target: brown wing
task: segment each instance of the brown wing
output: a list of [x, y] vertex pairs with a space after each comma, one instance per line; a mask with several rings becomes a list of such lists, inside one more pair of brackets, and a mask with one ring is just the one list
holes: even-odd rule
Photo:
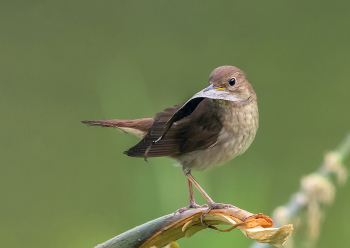
[[[159, 113], [158, 112], [154, 118], [154, 121], [149, 131], [145, 137], [137, 144], [133, 147], [123, 153], [129, 155], [127, 156], [136, 157], [144, 157], [146, 151], [149, 146], [153, 144], [153, 142], [159, 138], [163, 133], [164, 128], [167, 122], [183, 105], [184, 104], [180, 104], [166, 109]], [[168, 150], [169, 153], [174, 152], [175, 147], [171, 148], [169, 147], [167, 148], [163, 148]], [[162, 156], [166, 156], [168, 155], [164, 155]]]
[[168, 121], [180, 110], [183, 105], [177, 105], [166, 109], [155, 116], [155, 120], [148, 134], [136, 145], [125, 152], [128, 156], [137, 157], [149, 157], [174, 156], [196, 150], [205, 148], [215, 143], [222, 128], [222, 126], [216, 111], [212, 108], [212, 103], [210, 99], [202, 99], [195, 104], [188, 106], [195, 109], [184, 111], [187, 113], [182, 116], [189, 116], [182, 118], [176, 118], [174, 123], [170, 127], [170, 128], [159, 142], [153, 143], [157, 140], [164, 134], [164, 131]]

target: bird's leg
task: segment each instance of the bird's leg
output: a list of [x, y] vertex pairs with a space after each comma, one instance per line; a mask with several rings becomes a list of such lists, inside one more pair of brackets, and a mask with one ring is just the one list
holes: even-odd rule
[[205, 204], [201, 206], [201, 205], [196, 204], [194, 197], [193, 192], [192, 182], [188, 179], [189, 190], [190, 194], [190, 203], [189, 208], [194, 208], [207, 207], [207, 205]]
[[[193, 177], [190, 172], [188, 173], [186, 173], [187, 179], [188, 177], [189, 185], [191, 182], [191, 186], [190, 191], [192, 190], [192, 182], [195, 186], [205, 198], [209, 204], [210, 205], [215, 203], [209, 196], [201, 187]], [[193, 195], [193, 192], [192, 193]]]
[[235, 208], [234, 206], [230, 204], [216, 203], [212, 200], [209, 196], [201, 187], [189, 172], [187, 173], [185, 172], [186, 175], [189, 181], [195, 185], [195, 186], [205, 198], [207, 200], [209, 207], [206, 211], [204, 211], [201, 217], [201, 223], [202, 221], [202, 217], [208, 213], [213, 209], [218, 209], [231, 208]]
[[175, 215], [177, 212], [181, 213], [191, 208], [197, 208], [208, 207], [208, 205], [207, 204], [201, 205], [196, 204], [195, 200], [194, 199], [192, 183], [190, 180], [191, 179], [188, 179], [188, 183], [190, 195], [190, 205], [186, 207], [181, 208], [176, 211], [175, 210]]

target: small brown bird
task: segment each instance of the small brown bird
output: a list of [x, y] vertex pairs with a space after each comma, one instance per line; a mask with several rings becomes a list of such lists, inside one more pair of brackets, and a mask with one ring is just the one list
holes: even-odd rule
[[177, 210], [181, 212], [191, 208], [201, 207], [195, 203], [193, 194], [192, 183], [202, 194], [209, 204], [208, 213], [211, 209], [233, 207], [227, 204], [215, 203], [196, 181], [191, 174], [191, 169], [202, 170], [224, 164], [247, 150], [255, 137], [258, 127], [258, 117], [257, 97], [245, 74], [239, 69], [233, 66], [222, 66], [215, 69], [209, 77], [209, 86], [196, 94], [184, 104], [176, 105], [159, 113], [153, 118], [147, 118], [132, 120], [109, 120], [81, 121], [84, 123], [95, 126], [108, 127], [113, 127], [136, 136], [142, 139], [138, 144], [123, 153], [133, 157], [142, 157], [147, 161], [147, 157], [156, 157], [169, 156], [181, 163], [184, 172], [188, 179], [190, 195], [190, 206]]

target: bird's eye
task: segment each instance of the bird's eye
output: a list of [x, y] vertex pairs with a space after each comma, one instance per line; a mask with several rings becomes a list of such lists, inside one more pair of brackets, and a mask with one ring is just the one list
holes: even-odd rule
[[236, 80], [234, 79], [236, 78], [231, 78], [229, 82], [229, 83], [231, 86], [235, 85]]

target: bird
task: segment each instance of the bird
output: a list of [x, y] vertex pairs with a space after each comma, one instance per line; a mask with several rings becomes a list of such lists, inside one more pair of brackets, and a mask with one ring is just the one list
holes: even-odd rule
[[[259, 117], [256, 93], [243, 71], [234, 66], [225, 65], [214, 69], [209, 77], [209, 86], [195, 94], [187, 102], [167, 108], [156, 114], [154, 118], [145, 118], [130, 120], [113, 119], [109, 120], [87, 120], [81, 122], [92, 126], [111, 127], [127, 133], [132, 134], [141, 139], [139, 143], [124, 152], [127, 156], [142, 158], [147, 162], [147, 158], [168, 156], [176, 160], [181, 166], [188, 180], [190, 200], [190, 205], [180, 209], [175, 212], [182, 212], [192, 208], [208, 207], [202, 216], [212, 209], [235, 207], [233, 205], [214, 202], [193, 177], [191, 173], [192, 169], [201, 171], [222, 165], [245, 152], [254, 140], [259, 126]], [[193, 194], [193, 184], [204, 197], [209, 204], [200, 205], [196, 204]]]

